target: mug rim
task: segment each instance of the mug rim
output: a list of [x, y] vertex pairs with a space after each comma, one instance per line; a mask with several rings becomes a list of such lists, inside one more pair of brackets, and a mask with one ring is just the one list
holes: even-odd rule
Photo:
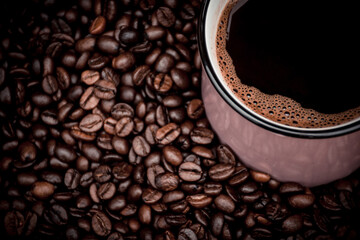
[[227, 104], [231, 106], [235, 111], [246, 119], [259, 126], [272, 132], [288, 136], [302, 138], [308, 138], [312, 139], [319, 138], [327, 138], [340, 136], [354, 132], [360, 129], [360, 117], [359, 119], [344, 125], [340, 125], [332, 127], [312, 129], [313, 128], [297, 128], [279, 124], [270, 120], [266, 122], [261, 116], [239, 104], [224, 87], [212, 66], [209, 55], [206, 48], [205, 23], [210, 1], [212, 0], [204, 0], [201, 9], [198, 21], [197, 37], [198, 41], [198, 47], [203, 67], [211, 83], [219, 94]]

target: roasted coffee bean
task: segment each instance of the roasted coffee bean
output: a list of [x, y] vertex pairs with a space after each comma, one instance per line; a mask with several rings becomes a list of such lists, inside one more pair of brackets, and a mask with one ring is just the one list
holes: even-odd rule
[[46, 210], [44, 214], [44, 216], [48, 223], [59, 226], [66, 225], [68, 221], [68, 214], [65, 208], [62, 206], [58, 204], [54, 204]]
[[110, 220], [103, 212], [99, 211], [97, 211], [92, 217], [91, 225], [93, 230], [97, 235], [102, 236], [106, 236], [110, 234], [112, 227], [111, 221]]
[[176, 18], [174, 14], [170, 8], [165, 7], [161, 7], [156, 11], [156, 15], [157, 19], [162, 26], [166, 27], [170, 27], [173, 25], [174, 25]]
[[119, 44], [116, 40], [116, 39], [110, 36], [107, 36], [103, 35], [97, 39], [96, 46], [97, 44], [98, 49], [104, 53], [109, 53], [107, 54], [115, 55], [118, 53], [119, 49]]
[[172, 146], [165, 146], [163, 149], [163, 155], [165, 160], [174, 166], [178, 166], [179, 165], [182, 163], [183, 159], [181, 152], [176, 147]]
[[173, 68], [171, 71], [171, 77], [176, 86], [183, 90], [185, 90], [189, 88], [190, 86], [190, 81], [186, 72], [182, 70], [177, 68]]
[[140, 156], [143, 157], [145, 157], [150, 153], [151, 149], [150, 145], [149, 145], [144, 137], [140, 136], [136, 136], [133, 140], [132, 145], [133, 148], [135, 153]]
[[160, 73], [155, 76], [155, 78], [153, 84], [154, 89], [160, 92], [164, 93], [169, 91], [172, 87], [173, 82], [170, 76], [166, 74], [162, 73]]
[[119, 180], [124, 180], [130, 177], [132, 173], [133, 167], [129, 164], [125, 162], [120, 162], [112, 168], [112, 173], [114, 177], [115, 178]]
[[190, 195], [186, 197], [186, 201], [192, 206], [196, 208], [203, 208], [211, 204], [212, 202], [212, 198], [204, 194], [196, 194], [194, 195]]
[[150, 66], [144, 65], [140, 65], [142, 66], [137, 67], [132, 74], [132, 76], [133, 82], [135, 86], [141, 86], [143, 84], [146, 77], [149, 73], [151, 71], [149, 67]]
[[108, 64], [110, 60], [109, 57], [101, 55], [97, 53], [96, 53], [88, 59], [88, 63], [87, 61], [89, 67], [94, 70], [99, 70], [103, 68]]
[[155, 178], [155, 186], [159, 189], [163, 191], [171, 191], [177, 188], [179, 183], [179, 177], [172, 173], [160, 173], [162, 174], [158, 174]]
[[98, 104], [100, 100], [99, 98], [95, 96], [94, 91], [94, 87], [88, 87], [83, 94], [80, 99], [80, 107], [81, 107], [85, 110], [90, 110], [95, 108]]
[[133, 131], [134, 127], [134, 121], [129, 117], [123, 117], [116, 123], [115, 128], [115, 134], [120, 137], [125, 137], [127, 136]]
[[65, 172], [64, 182], [65, 186], [69, 189], [76, 189], [78, 186], [80, 182], [80, 178], [81, 176], [79, 172], [75, 169], [68, 169], [66, 173]]
[[46, 199], [48, 198], [54, 193], [55, 189], [54, 185], [48, 182], [42, 181], [37, 181], [39, 182], [35, 182], [32, 186], [31, 192], [33, 196], [39, 199]]
[[192, 132], [190, 133], [190, 137], [193, 142], [199, 144], [210, 144], [212, 141], [214, 137], [214, 133], [209, 129], [201, 127], [197, 127], [199, 128], [194, 128]]
[[194, 119], [199, 119], [202, 115], [204, 111], [204, 109], [202, 101], [199, 99], [192, 99], [187, 108], [187, 113], [189, 118]]
[[98, 16], [92, 23], [89, 29], [89, 33], [94, 35], [101, 34], [103, 32], [104, 32], [106, 24], [106, 19], [102, 16]]
[[103, 125], [103, 121], [102, 117], [98, 114], [88, 114], [80, 121], [79, 126], [80, 129], [85, 132], [88, 132], [93, 133], [91, 132], [96, 132], [101, 129]]
[[108, 182], [103, 184], [98, 188], [98, 189], [97, 193], [100, 199], [104, 200], [108, 200], [112, 198], [115, 195], [116, 191], [116, 187], [114, 183]]
[[77, 157], [77, 155], [74, 149], [73, 149], [69, 146], [62, 144], [57, 144], [57, 145], [55, 149], [55, 155], [62, 161], [66, 163], [73, 162]]
[[47, 75], [43, 78], [42, 83], [42, 88], [45, 93], [50, 94], [54, 94], [58, 89], [58, 85], [57, 81], [55, 77], [51, 75]]
[[212, 180], [217, 181], [223, 181], [227, 179], [232, 175], [235, 170], [235, 168], [233, 165], [229, 164], [227, 164], [219, 163], [209, 169], [209, 176]]
[[156, 131], [156, 140], [161, 144], [162, 144], [166, 145], [174, 141], [180, 134], [180, 130], [179, 126], [174, 123], [170, 123], [161, 128]]
[[202, 174], [202, 170], [200, 166], [192, 162], [183, 162], [179, 167], [179, 176], [182, 180], [192, 182], [197, 181], [201, 178]]
[[294, 233], [298, 231], [302, 228], [303, 224], [303, 220], [301, 216], [301, 215], [296, 214], [298, 215], [293, 215], [286, 218], [282, 224], [282, 230], [287, 233]]
[[204, 184], [204, 193], [211, 196], [216, 196], [220, 194], [223, 188], [221, 184], [216, 182], [208, 182]]
[[86, 158], [93, 162], [99, 162], [102, 156], [102, 152], [94, 145], [90, 143], [83, 143], [82, 148], [82, 152]]
[[135, 57], [133, 53], [129, 52], [126, 52], [122, 53], [118, 56], [112, 59], [112, 67], [119, 70], [123, 72], [128, 71], [135, 63]]
[[295, 208], [299, 208], [301, 209], [309, 207], [313, 204], [315, 200], [315, 196], [311, 194], [299, 194], [291, 196], [290, 196], [288, 200], [290, 205]]
[[95, 180], [96, 181], [102, 183], [109, 181], [111, 178], [111, 168], [109, 166], [105, 165], [101, 165], [97, 168], [96, 168], [92, 176]]
[[293, 193], [300, 192], [304, 191], [304, 187], [297, 183], [291, 182], [287, 182], [289, 183], [284, 183], [280, 186], [279, 191], [279, 193], [283, 194], [286, 193]]
[[213, 200], [216, 206], [218, 209], [227, 213], [232, 213], [235, 209], [235, 204], [230, 197], [223, 194], [221, 194]]
[[216, 150], [217, 151], [217, 155], [220, 163], [224, 163], [235, 164], [236, 162], [235, 157], [231, 150], [226, 146], [224, 145], [219, 145]]
[[125, 103], [118, 103], [113, 106], [111, 110], [111, 115], [114, 119], [118, 120], [123, 117], [128, 117], [132, 118], [134, 116], [134, 112], [133, 108], [129, 105]]
[[162, 53], [157, 59], [155, 63], [155, 69], [157, 72], [164, 73], [168, 73], [173, 67], [175, 63], [175, 59], [170, 55], [167, 53]]
[[117, 90], [115, 85], [113, 82], [105, 80], [98, 80], [94, 85], [94, 95], [100, 99], [107, 100], [109, 100], [115, 97]]
[[257, 182], [263, 182], [261, 183], [268, 182], [270, 179], [270, 175], [269, 175], [265, 173], [260, 172], [253, 170], [251, 170], [250, 173], [251, 177]]
[[113, 197], [108, 203], [107, 205], [109, 210], [114, 211], [119, 211], [123, 209], [126, 205], [126, 200], [124, 196], [120, 195]]
[[219, 236], [221, 234], [224, 223], [224, 215], [220, 212], [219, 212], [215, 214], [214, 215], [211, 219], [211, 230], [214, 235], [215, 236]]
[[192, 148], [191, 151], [197, 155], [204, 158], [213, 159], [215, 157], [211, 150], [205, 147], [201, 146], [196, 146]]
[[[166, 31], [163, 27], [159, 26], [151, 26], [146, 29], [145, 30], [146, 37], [151, 41], [154, 41], [162, 39], [166, 35]], [[151, 65], [150, 63], [149, 65]]]
[[163, 195], [162, 192], [159, 191], [153, 188], [147, 188], [143, 191], [142, 196], [142, 200], [147, 204], [153, 204], [157, 202], [161, 199]]
[[126, 155], [128, 154], [130, 149], [129, 143], [125, 138], [117, 137], [119, 136], [114, 136], [111, 143], [115, 151], [121, 155]]

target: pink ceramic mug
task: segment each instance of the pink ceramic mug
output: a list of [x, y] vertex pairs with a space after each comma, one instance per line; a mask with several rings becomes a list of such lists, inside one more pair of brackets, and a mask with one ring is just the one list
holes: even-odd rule
[[245, 165], [254, 169], [268, 173], [274, 178], [280, 181], [294, 181], [310, 187], [327, 183], [346, 176], [355, 170], [360, 166], [360, 119], [356, 119], [350, 122], [335, 127], [306, 129], [286, 126], [271, 121], [257, 114], [248, 108], [236, 98], [223, 80], [221, 72], [216, 60], [216, 29], [221, 13], [228, 1], [224, 0], [204, 0], [198, 28], [199, 49], [203, 64], [202, 85], [202, 94], [207, 116], [214, 130], [219, 137], [220, 141], [230, 146]]

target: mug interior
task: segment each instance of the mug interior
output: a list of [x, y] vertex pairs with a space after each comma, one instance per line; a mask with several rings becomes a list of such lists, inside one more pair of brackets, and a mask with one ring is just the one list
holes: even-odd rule
[[[256, 124], [275, 132], [298, 137], [320, 138], [337, 136], [349, 133], [360, 129], [360, 119], [355, 119], [345, 123], [335, 126], [320, 128], [303, 128], [284, 125], [268, 119], [256, 113], [239, 100], [228, 86], [224, 80], [217, 60], [216, 45], [216, 37], [219, 20], [224, 9], [230, 1], [228, 0], [221, 0], [217, 1], [205, 0], [203, 6], [199, 21], [199, 29], [198, 33], [200, 56], [201, 54], [203, 66], [210, 80], [218, 92], [231, 107], [244, 117]], [[244, 4], [249, 0], [238, 0]]]

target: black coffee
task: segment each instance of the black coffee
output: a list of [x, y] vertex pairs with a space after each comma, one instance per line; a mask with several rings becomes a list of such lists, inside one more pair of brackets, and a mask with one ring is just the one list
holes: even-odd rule
[[223, 72], [229, 75], [227, 82], [236, 95], [250, 108], [272, 120], [289, 125], [301, 127], [322, 127], [341, 124], [360, 116], [360, 102], [357, 85], [359, 60], [358, 36], [356, 32], [357, 26], [355, 7], [342, 4], [335, 4], [324, 1], [293, 1], [279, 0], [273, 1], [259, 0], [241, 1], [230, 2], [223, 14], [219, 27], [218, 34], [219, 47], [218, 55]]

